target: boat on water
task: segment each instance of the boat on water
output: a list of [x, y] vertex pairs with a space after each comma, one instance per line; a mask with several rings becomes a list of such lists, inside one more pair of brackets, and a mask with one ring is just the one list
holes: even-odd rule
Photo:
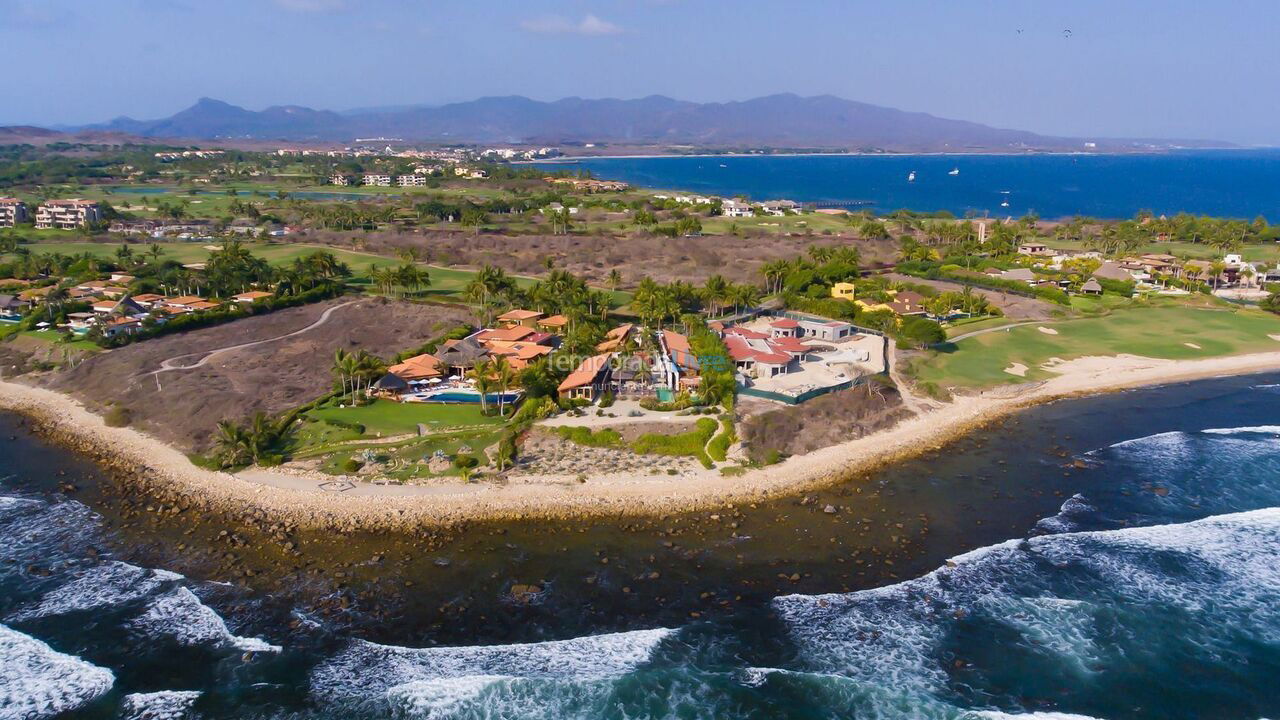
[[907, 178], [908, 182], [914, 182], [916, 178], [916, 172], [914, 171], [910, 171], [908, 176]]
[[1008, 200], [1006, 200], [1002, 202], [1000, 206], [1003, 207], [1009, 207], [1009, 203]]
[[958, 176], [960, 173], [959, 169], [958, 168], [953, 168], [948, 174], [951, 176]]

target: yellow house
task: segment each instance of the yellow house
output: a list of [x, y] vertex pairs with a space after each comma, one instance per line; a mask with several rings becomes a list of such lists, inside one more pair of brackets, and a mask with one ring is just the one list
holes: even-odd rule
[[852, 300], [856, 293], [856, 287], [853, 283], [843, 282], [837, 282], [832, 286], [831, 294], [833, 298], [840, 298]]

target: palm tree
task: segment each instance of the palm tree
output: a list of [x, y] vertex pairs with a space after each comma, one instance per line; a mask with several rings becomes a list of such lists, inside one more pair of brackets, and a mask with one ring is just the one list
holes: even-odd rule
[[607, 282], [611, 291], [617, 292], [616, 291], [622, 280], [620, 272], [615, 268], [608, 273]]
[[482, 361], [477, 361], [474, 367], [468, 374], [475, 381], [474, 386], [480, 397], [482, 414], [487, 414], [487, 396], [494, 388], [492, 369], [490, 363]]
[[504, 399], [510, 385], [515, 380], [515, 374], [508, 361], [505, 356], [498, 356], [491, 362], [491, 371], [500, 391], [499, 398], [499, 417], [502, 417], [504, 413]]
[[241, 464], [248, 454], [250, 445], [246, 432], [234, 423], [224, 420], [217, 423], [217, 435], [215, 439], [215, 444], [218, 448], [223, 458], [224, 463], [231, 465]]

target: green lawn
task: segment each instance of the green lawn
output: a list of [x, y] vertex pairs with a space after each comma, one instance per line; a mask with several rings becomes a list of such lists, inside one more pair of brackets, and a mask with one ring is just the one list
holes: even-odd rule
[[340, 408], [332, 404], [307, 412], [308, 416], [320, 420], [333, 420], [364, 425], [366, 438], [371, 438], [417, 432], [417, 425], [421, 423], [440, 428], [500, 424], [501, 418], [481, 415], [479, 405], [451, 404], [405, 403], [383, 400], [376, 400], [369, 404], [359, 407]]
[[[1280, 333], [1280, 317], [1255, 310], [1228, 310], [1164, 304], [1156, 306], [1119, 309], [1105, 316], [1021, 326], [964, 339], [916, 363], [915, 370], [919, 379], [947, 387], [980, 387], [1050, 378], [1053, 374], [1039, 367], [1054, 357], [1066, 360], [1083, 356], [1128, 354], [1167, 359], [1191, 359], [1280, 349], [1280, 342], [1268, 336]], [[1024, 378], [1003, 371], [1017, 362], [1029, 367]], [[1055, 329], [1057, 334], [1044, 333], [1039, 327]]]
[[[262, 243], [250, 242], [246, 244], [251, 252], [274, 265], [288, 264], [297, 258], [321, 250], [327, 250], [351, 268], [354, 282], [366, 282], [373, 265], [384, 267], [401, 263], [398, 259], [326, 246], [291, 243]], [[462, 302], [462, 292], [476, 273], [470, 270], [427, 265], [431, 283], [424, 294]], [[120, 243], [104, 243], [77, 241], [54, 241], [28, 244], [21, 246], [33, 252], [71, 254], [88, 252], [104, 259], [113, 260]], [[160, 246], [164, 251], [163, 259], [171, 259], [185, 264], [206, 261], [210, 255], [205, 245], [217, 245], [217, 242], [160, 242]], [[630, 302], [632, 294], [622, 291], [610, 292], [616, 306], [621, 307]], [[530, 287], [538, 278], [523, 276], [512, 276], [519, 287]], [[130, 245], [135, 253], [144, 253], [149, 243]], [[0, 259], [6, 259], [11, 256], [3, 255]]]

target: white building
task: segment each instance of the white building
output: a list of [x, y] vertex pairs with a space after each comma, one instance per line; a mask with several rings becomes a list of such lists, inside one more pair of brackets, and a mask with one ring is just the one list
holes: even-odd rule
[[380, 174], [365, 174], [363, 177], [363, 184], [366, 186], [389, 187], [392, 183], [392, 176]]
[[330, 184], [337, 186], [348, 186], [350, 182], [349, 178], [343, 175], [336, 174], [330, 177]]
[[26, 203], [16, 198], [0, 198], [0, 227], [14, 227], [18, 224], [26, 221], [28, 216]]
[[427, 176], [416, 174], [409, 174], [407, 175], [399, 175], [396, 179], [397, 185], [401, 187], [425, 187], [427, 184]]
[[66, 200], [49, 200], [39, 207], [36, 214], [35, 225], [37, 229], [73, 229], [102, 221], [101, 209], [96, 202], [80, 199], [68, 199]]
[[721, 207], [722, 213], [725, 217], [749, 217], [753, 215], [752, 205], [736, 200], [724, 200]]

